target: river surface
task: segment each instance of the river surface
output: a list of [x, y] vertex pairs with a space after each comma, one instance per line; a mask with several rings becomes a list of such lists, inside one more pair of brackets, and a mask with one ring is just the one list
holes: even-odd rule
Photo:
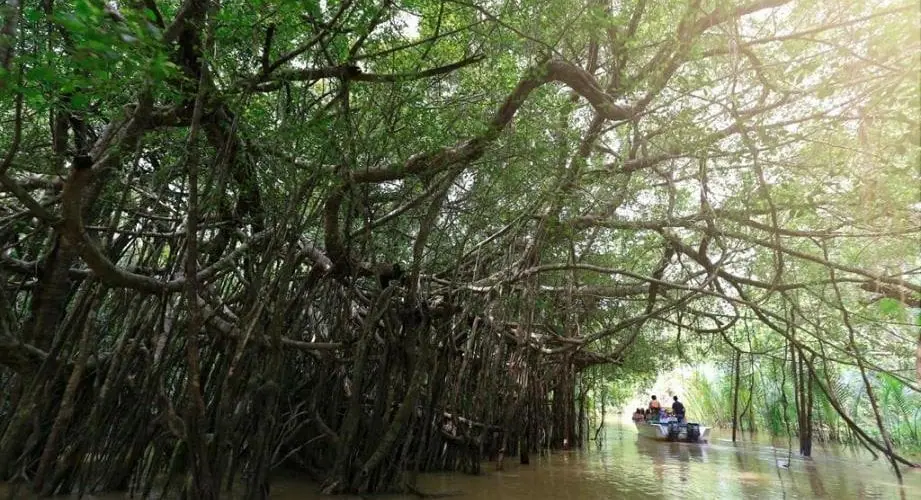
[[[745, 437], [743, 441], [732, 443], [726, 432], [715, 432], [708, 444], [668, 443], [639, 437], [632, 423], [608, 423], [606, 438], [600, 446], [593, 445], [584, 450], [564, 451], [542, 456], [532, 456], [530, 465], [520, 466], [516, 457], [507, 457], [503, 471], [497, 471], [495, 463], [483, 463], [483, 474], [476, 476], [453, 473], [422, 474], [419, 480], [419, 489], [427, 493], [449, 494], [448, 498], [462, 500], [525, 499], [529, 500], [598, 499], [642, 499], [689, 498], [693, 499], [738, 498], [822, 498], [841, 499], [868, 498], [921, 499], [921, 469], [905, 470], [902, 486], [883, 459], [874, 461], [866, 451], [837, 445], [815, 445], [813, 459], [803, 459], [788, 451], [786, 439], [775, 440]], [[276, 477], [272, 483], [271, 497], [276, 499], [339, 500], [357, 497], [331, 497], [319, 495], [317, 484], [294, 477]], [[369, 500], [419, 500], [416, 496], [394, 495], [374, 495]], [[124, 499], [123, 493], [83, 497], [91, 499]]]
[[667, 443], [639, 437], [631, 423], [611, 427], [603, 444], [583, 451], [560, 452], [543, 457], [533, 457], [530, 466], [507, 464], [504, 471], [496, 471], [494, 466], [486, 466], [487, 474], [475, 477], [441, 474], [425, 476], [419, 483], [423, 491], [459, 491], [458, 499], [516, 499], [707, 498], [827, 498], [840, 499], [863, 498], [921, 498], [921, 470], [906, 470], [901, 487], [890, 468], [880, 460], [875, 462], [867, 452], [838, 446], [816, 446], [811, 460], [788, 455], [787, 441], [751, 440], [734, 443], [723, 433], [716, 433], [708, 444]]
[[[670, 498], [711, 499], [764, 498], [769, 499], [820, 498], [841, 499], [870, 498], [921, 499], [921, 469], [905, 470], [902, 486], [889, 466], [881, 459], [875, 461], [865, 450], [835, 445], [814, 444], [813, 459], [797, 458], [796, 448], [789, 455], [786, 439], [772, 440], [745, 436], [745, 440], [733, 443], [728, 433], [717, 431], [708, 444], [668, 443], [639, 437], [632, 423], [608, 423], [606, 438], [600, 447], [593, 445], [582, 451], [556, 452], [544, 457], [532, 456], [530, 466], [518, 465], [517, 457], [508, 457], [503, 471], [497, 471], [494, 463], [483, 463], [483, 475], [472, 476], [455, 473], [424, 474], [419, 479], [419, 489], [427, 493], [453, 493], [449, 498], [461, 500], [525, 499], [529, 500], [548, 499], [661, 499]], [[305, 490], [283, 480], [273, 491], [281, 498], [305, 498]], [[399, 499], [417, 499], [417, 497], [388, 495], [374, 498]]]

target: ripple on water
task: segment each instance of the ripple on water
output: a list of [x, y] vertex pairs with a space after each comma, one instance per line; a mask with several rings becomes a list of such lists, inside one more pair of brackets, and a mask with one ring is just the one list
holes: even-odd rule
[[[609, 427], [606, 440], [601, 447], [592, 446], [585, 450], [554, 453], [547, 456], [532, 456], [530, 466], [521, 466], [507, 459], [504, 471], [495, 471], [495, 464], [483, 463], [484, 474], [473, 476], [456, 473], [437, 473], [420, 475], [420, 490], [433, 493], [451, 493], [447, 498], [461, 500], [527, 499], [531, 500], [562, 499], [592, 500], [596, 499], [745, 498], [917, 498], [921, 487], [921, 470], [906, 470], [904, 485], [900, 486], [895, 476], [882, 460], [875, 461], [863, 451], [839, 446], [816, 446], [813, 459], [803, 459], [788, 451], [786, 440], [776, 441], [747, 437], [745, 441], [734, 443], [717, 433], [711, 443], [702, 445], [653, 441], [637, 437], [633, 425]], [[349, 500], [348, 497], [323, 497], [315, 483], [288, 475], [273, 480], [271, 497], [277, 499], [324, 500]], [[411, 495], [379, 495], [374, 500], [418, 500]], [[94, 497], [103, 500], [127, 498], [117, 493]]]
[[900, 487], [891, 471], [868, 456], [840, 446], [815, 447], [815, 459], [803, 459], [787, 451], [786, 441], [773, 443], [765, 440], [751, 440], [734, 443], [717, 435], [711, 444], [666, 443], [639, 438], [631, 427], [617, 427], [610, 430], [603, 446], [582, 451], [562, 452], [543, 457], [532, 457], [530, 467], [507, 462], [504, 472], [495, 472], [492, 465], [485, 465], [486, 474], [477, 477], [449, 474], [423, 475], [420, 485], [424, 491], [462, 491], [457, 499], [579, 499], [638, 498], [897, 498], [913, 498], [921, 488], [921, 474], [906, 473], [905, 485]]

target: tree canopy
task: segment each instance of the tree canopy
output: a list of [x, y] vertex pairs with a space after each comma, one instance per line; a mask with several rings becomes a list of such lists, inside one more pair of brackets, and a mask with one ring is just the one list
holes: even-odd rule
[[[0, 479], [25, 478], [37, 492], [151, 487], [157, 475], [197, 498], [211, 497], [246, 469], [246, 496], [263, 496], [271, 467], [294, 464], [323, 481], [327, 491], [382, 490], [410, 484], [403, 471], [453, 466], [435, 458], [444, 441], [460, 449], [485, 445], [494, 426], [533, 448], [543, 431], [556, 444], [575, 439], [575, 379], [589, 366], [643, 371], [674, 360], [743, 355], [783, 360], [811, 388], [834, 400], [830, 372], [841, 366], [860, 372], [876, 411], [870, 380], [881, 375], [913, 392], [921, 391], [921, 239], [921, 17], [915, 2], [832, 1], [367, 0], [283, 1], [149, 0], [125, 2], [7, 0], [0, 5], [0, 185], [0, 302]], [[878, 432], [860, 439], [902, 464], [877, 410]]]

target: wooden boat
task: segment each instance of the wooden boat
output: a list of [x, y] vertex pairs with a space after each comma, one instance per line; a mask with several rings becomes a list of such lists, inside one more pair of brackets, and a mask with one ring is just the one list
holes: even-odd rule
[[699, 425], [698, 423], [679, 423], [675, 421], [646, 421], [640, 420], [635, 422], [639, 435], [652, 439], [672, 441], [689, 442], [708, 442], [711, 428]]

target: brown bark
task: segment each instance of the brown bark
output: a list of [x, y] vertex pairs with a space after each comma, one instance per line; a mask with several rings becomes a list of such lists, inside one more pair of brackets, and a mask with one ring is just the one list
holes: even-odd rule
[[77, 358], [60, 402], [60, 407], [44, 447], [33, 483], [35, 492], [44, 495], [52, 494], [53, 490], [45, 490], [45, 481], [54, 460], [57, 459], [61, 436], [65, 429], [70, 423], [74, 413], [74, 401], [76, 393], [82, 381], [90, 351], [90, 340], [91, 334], [95, 329], [95, 312], [91, 309], [84, 321], [83, 331], [79, 346], [79, 351]]
[[741, 352], [736, 351], [734, 355], [733, 372], [733, 397], [732, 420], [732, 441], [735, 442], [736, 438], [737, 429], [739, 422], [738, 404], [739, 402], [740, 374], [740, 360]]

